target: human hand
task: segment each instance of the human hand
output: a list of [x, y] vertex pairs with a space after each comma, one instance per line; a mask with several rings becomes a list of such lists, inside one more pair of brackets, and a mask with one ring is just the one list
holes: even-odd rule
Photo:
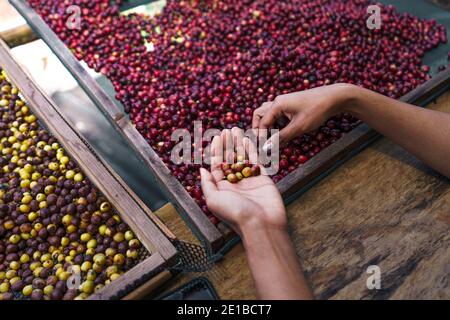
[[[221, 165], [226, 157], [222, 156], [236, 151], [237, 154], [245, 154], [247, 158], [253, 163], [257, 163], [258, 154], [256, 148], [249, 139], [243, 137], [243, 131], [237, 127], [230, 130], [224, 130], [221, 135], [214, 138], [211, 147], [211, 172], [203, 168], [200, 170], [201, 176], [201, 185], [208, 208], [219, 218], [229, 224], [236, 232], [242, 236], [243, 229], [248, 228], [261, 227], [265, 228], [287, 230], [287, 220], [284, 205], [279, 192], [272, 180], [264, 173], [264, 168], [261, 168], [263, 174], [258, 176], [244, 179], [238, 183], [233, 184], [224, 179], [224, 176]], [[229, 143], [234, 140], [235, 150], [231, 150], [233, 143]]]
[[351, 101], [352, 94], [358, 87], [347, 84], [336, 84], [332, 85], [320, 87], [309, 90], [277, 96], [274, 101], [266, 102], [259, 108], [254, 111], [252, 126], [255, 129], [268, 129], [274, 124], [276, 120], [284, 116], [289, 119], [289, 124], [279, 132], [279, 143], [282, 145], [294, 138], [316, 129], [322, 125], [331, 117], [341, 112], [343, 106]]

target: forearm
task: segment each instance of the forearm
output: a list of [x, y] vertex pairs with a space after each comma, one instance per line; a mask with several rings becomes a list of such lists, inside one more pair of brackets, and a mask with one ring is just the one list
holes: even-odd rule
[[431, 110], [414, 106], [389, 98], [377, 93], [364, 89], [349, 89], [352, 91], [350, 100], [342, 107], [344, 112], [351, 113], [385, 136], [401, 146], [434, 169], [442, 174], [450, 177], [450, 138], [450, 114]]
[[287, 231], [276, 229], [271, 229], [258, 225], [252, 225], [242, 230], [242, 237], [247, 255], [248, 262], [255, 284], [259, 299], [275, 299], [279, 300], [298, 299], [312, 299], [312, 295], [308, 287], [292, 243]]

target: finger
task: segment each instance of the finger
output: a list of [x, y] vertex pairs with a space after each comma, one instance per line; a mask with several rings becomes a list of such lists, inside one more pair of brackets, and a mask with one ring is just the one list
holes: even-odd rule
[[234, 161], [234, 149], [233, 138], [232, 134], [230, 130], [226, 129], [227, 130], [223, 130], [221, 135], [224, 151], [224, 161], [229, 164], [232, 164]]
[[259, 123], [259, 129], [267, 129], [271, 127], [277, 119], [279, 117], [282, 115], [282, 111], [281, 104], [277, 101], [279, 100], [275, 100], [267, 111], [261, 119]]
[[214, 157], [220, 156], [223, 155], [223, 149], [222, 136], [220, 135], [216, 136], [215, 135], [211, 143], [211, 156]]
[[245, 151], [243, 141], [244, 137], [244, 133], [243, 130], [237, 127], [233, 127], [231, 131], [233, 138], [234, 145], [236, 146], [236, 152], [238, 159], [242, 158], [242, 162], [245, 158]]
[[272, 102], [265, 102], [258, 108], [254, 111], [252, 121], [252, 128], [255, 129], [259, 127], [259, 123], [261, 119], [270, 107], [272, 104]]
[[223, 178], [223, 172], [221, 168], [221, 165], [223, 161], [224, 163], [223, 152], [223, 145], [221, 136], [215, 136], [213, 139], [211, 146], [211, 173], [214, 178], [216, 182], [221, 181]]
[[261, 165], [257, 147], [256, 146], [250, 139], [246, 138], [244, 138], [244, 146], [250, 162], [251, 164], [260, 166], [261, 174], [265, 176], [268, 176], [267, 172], [263, 165]]
[[259, 163], [258, 158], [258, 152], [257, 148], [249, 138], [245, 137], [243, 140], [245, 151], [250, 162], [250, 163], [255, 164]]
[[206, 200], [207, 201], [213, 197], [216, 192], [218, 192], [217, 186], [215, 181], [214, 178], [210, 172], [203, 168], [200, 168], [201, 182], [201, 187]]

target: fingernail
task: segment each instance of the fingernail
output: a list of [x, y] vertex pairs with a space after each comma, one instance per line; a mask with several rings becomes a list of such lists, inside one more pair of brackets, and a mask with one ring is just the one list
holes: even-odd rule
[[269, 140], [264, 144], [263, 149], [264, 150], [262, 151], [267, 152], [271, 150], [273, 145], [271, 140]]

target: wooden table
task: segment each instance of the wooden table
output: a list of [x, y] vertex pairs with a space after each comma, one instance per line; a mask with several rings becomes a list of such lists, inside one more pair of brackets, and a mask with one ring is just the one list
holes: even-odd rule
[[[434, 172], [407, 152], [387, 139], [381, 138], [341, 167], [298, 199], [287, 208], [292, 238], [309, 281], [317, 298], [324, 299], [450, 299], [450, 181]], [[238, 244], [209, 272], [202, 274], [210, 279], [222, 299], [255, 299], [255, 292], [242, 245]], [[161, 216], [171, 229], [181, 238], [187, 240], [193, 239], [181, 221], [172, 212]], [[368, 290], [366, 284], [368, 276], [366, 272], [369, 265], [378, 265], [381, 270], [381, 290]], [[450, 113], [450, 91], [428, 107]], [[170, 290], [201, 274], [179, 275], [166, 289]]]

